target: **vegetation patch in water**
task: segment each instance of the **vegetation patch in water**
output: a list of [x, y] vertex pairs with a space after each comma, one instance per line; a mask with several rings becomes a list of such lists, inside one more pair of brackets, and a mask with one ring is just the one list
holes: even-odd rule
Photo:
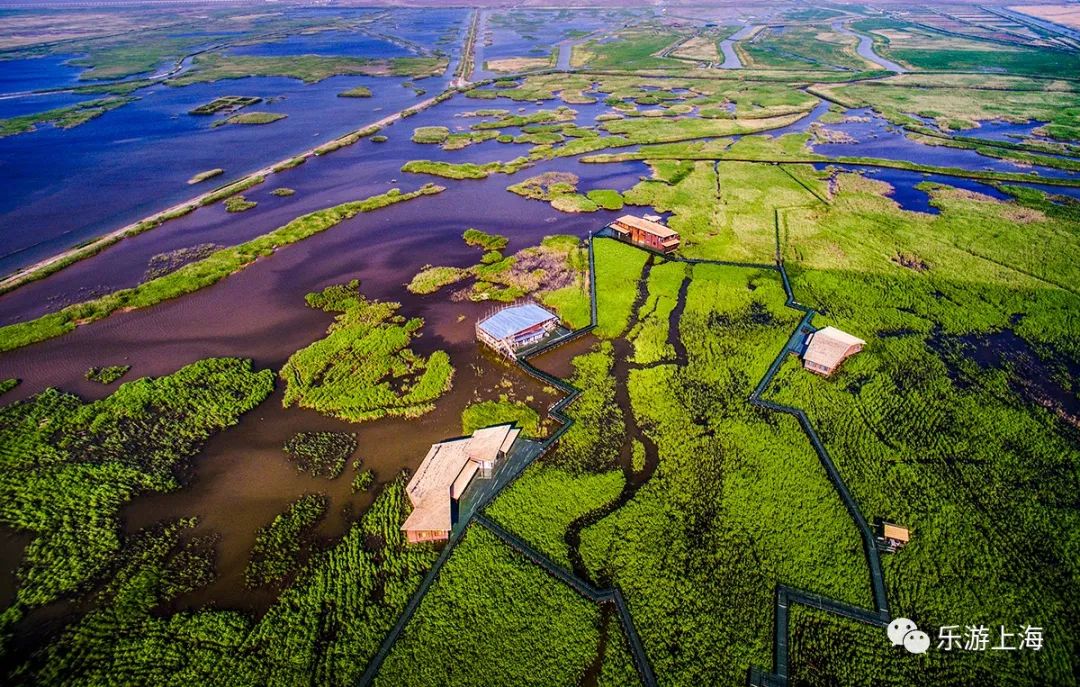
[[587, 198], [596, 205], [605, 210], [618, 210], [623, 208], [624, 204], [623, 198], [618, 191], [609, 189], [594, 189], [586, 194]]
[[280, 163], [279, 163], [272, 168], [272, 171], [279, 172], [297, 167], [305, 163], [307, 159], [305, 156], [298, 156]]
[[238, 181], [217, 189], [203, 196], [199, 201], [199, 206], [207, 206], [217, 202], [239, 194], [265, 181], [265, 176], [261, 175], [245, 178]]
[[322, 145], [314, 149], [313, 153], [318, 156], [326, 154], [354, 144], [363, 138], [375, 134], [380, 130], [379, 126], [371, 125], [346, 135]]
[[224, 201], [224, 205], [227, 212], [232, 213], [244, 212], [257, 206], [257, 202], [253, 201], [249, 201], [242, 195], [236, 195], [228, 198]]
[[268, 525], [261, 527], [258, 531], [244, 575], [246, 586], [254, 588], [279, 583], [298, 569], [304, 538], [310, 536], [314, 528], [325, 514], [329, 499], [324, 494], [305, 494], [291, 504]]
[[440, 144], [444, 142], [450, 134], [449, 129], [444, 126], [425, 126], [414, 129], [412, 136], [412, 141], [416, 143], [429, 144]]
[[353, 493], [364, 492], [370, 489], [373, 485], [375, 480], [375, 476], [372, 470], [362, 468], [362, 459], [356, 459], [353, 463], [354, 476], [350, 486]]
[[208, 103], [199, 106], [189, 111], [190, 115], [209, 115], [222, 112], [227, 112], [231, 113], [246, 107], [262, 102], [262, 98], [254, 96], [221, 96]]
[[434, 293], [444, 286], [458, 282], [471, 275], [471, 271], [466, 268], [435, 266], [427, 266], [414, 276], [407, 287], [410, 292], [423, 295]]
[[273, 386], [273, 372], [253, 370], [250, 361], [221, 358], [198, 361], [168, 376], [130, 381], [103, 399], [89, 403], [51, 388], [27, 399], [0, 407], [0, 491], [7, 506], [0, 515], [2, 525], [33, 535], [17, 574], [19, 582], [15, 603], [5, 614], [17, 619], [23, 609], [43, 605], [86, 588], [108, 569], [127, 544], [120, 525], [120, 510], [139, 493], [171, 491], [179, 487], [175, 469], [200, 450], [210, 436], [231, 425], [270, 394]]
[[193, 185], [225, 173], [221, 167], [213, 169], [198, 173], [189, 178], [187, 182], [189, 185]]
[[528, 178], [507, 188], [507, 190], [527, 198], [549, 201], [558, 196], [575, 192], [580, 178], [575, 174], [567, 172], [547, 172]]
[[0, 120], [0, 138], [35, 131], [38, 125], [49, 123], [61, 129], [68, 129], [76, 127], [136, 100], [131, 97], [114, 97], [88, 101], [65, 107]]
[[551, 200], [551, 207], [562, 212], [571, 213], [594, 212], [599, 209], [597, 204], [584, 195], [576, 193], [560, 195]]
[[86, 379], [105, 385], [111, 384], [125, 375], [130, 369], [131, 365], [113, 365], [115, 366], [94, 367], [90, 368], [85, 374]]
[[513, 127], [525, 127], [530, 125], [573, 121], [577, 115], [577, 111], [565, 106], [560, 106], [554, 110], [541, 110], [528, 114], [504, 114], [491, 121], [482, 121], [472, 125], [473, 130], [498, 129]]
[[488, 233], [474, 228], [470, 228], [465, 230], [462, 237], [467, 244], [471, 246], [478, 247], [486, 251], [500, 251], [505, 248], [508, 242], [508, 238], [504, 236]]
[[585, 195], [577, 193], [578, 175], [566, 172], [546, 172], [510, 186], [506, 189], [527, 198], [549, 201], [552, 207], [557, 210], [570, 213], [595, 211], [601, 208], [615, 210], [623, 207], [622, 197], [617, 191], [600, 189], [594, 190]]
[[367, 98], [373, 96], [370, 88], [363, 86], [358, 86], [339, 93], [338, 92], [338, 97], [353, 98]]
[[486, 250], [480, 262], [468, 268], [428, 266], [415, 275], [407, 288], [413, 293], [426, 294], [434, 293], [444, 286], [472, 278], [474, 282], [471, 287], [454, 291], [452, 300], [492, 300], [509, 302], [530, 294], [557, 310], [564, 322], [575, 328], [588, 324], [590, 318], [587, 253], [575, 236], [559, 235], [545, 237], [539, 246], [525, 248], [512, 256], [504, 257], [494, 246], [505, 246], [506, 238], [470, 228], [463, 236], [469, 244]]
[[287, 118], [288, 115], [283, 113], [261, 112], [246, 112], [233, 115], [225, 119], [214, 122], [213, 127], [225, 125], [263, 125], [271, 123]]
[[425, 358], [414, 353], [409, 345], [424, 324], [421, 318], [407, 319], [397, 314], [400, 304], [368, 300], [359, 293], [359, 282], [355, 280], [347, 284], [333, 286], [307, 296], [308, 306], [339, 314], [324, 338], [293, 354], [281, 369], [280, 376], [286, 383], [283, 404], [287, 407], [295, 403], [348, 421], [359, 422], [389, 416], [418, 417], [434, 409], [434, 401], [450, 388], [453, 373], [448, 354], [439, 350]]
[[244, 268], [258, 258], [270, 255], [279, 248], [320, 233], [357, 214], [371, 211], [399, 202], [444, 191], [444, 187], [428, 184], [415, 191], [403, 193], [396, 189], [359, 201], [350, 202], [304, 215], [276, 230], [236, 246], [219, 250], [207, 258], [189, 264], [171, 273], [128, 289], [124, 289], [102, 297], [63, 308], [59, 311], [25, 322], [0, 327], [0, 351], [9, 350], [65, 334], [79, 325], [103, 319], [119, 309], [136, 309], [150, 306], [168, 299], [196, 291]]
[[220, 53], [206, 53], [196, 57], [189, 69], [167, 80], [167, 85], [184, 86], [197, 83], [210, 83], [221, 80], [246, 78], [256, 76], [280, 76], [298, 79], [308, 83], [315, 83], [333, 76], [346, 75], [389, 76], [408, 76], [419, 77], [435, 75], [444, 71], [449, 61], [444, 57], [407, 57], [383, 59], [314, 55], [286, 56], [253, 56], [227, 55]]
[[340, 475], [348, 458], [354, 453], [357, 447], [356, 435], [352, 433], [328, 431], [319, 432], [300, 432], [289, 439], [284, 446], [284, 450], [299, 470], [317, 478], [334, 479]]
[[483, 179], [493, 173], [512, 174], [531, 164], [527, 158], [520, 157], [507, 163], [493, 162], [483, 164], [467, 163], [455, 163], [438, 161], [422, 160], [409, 161], [402, 166], [401, 171], [409, 173], [428, 174], [454, 179]]
[[458, 150], [469, 146], [478, 143], [499, 138], [501, 133], [497, 130], [486, 130], [482, 131], [450, 133], [443, 142], [441, 146], [443, 150]]
[[469, 405], [462, 411], [462, 435], [469, 435], [479, 429], [490, 426], [510, 423], [514, 424], [522, 430], [523, 434], [529, 437], [543, 437], [541, 419], [537, 411], [522, 401], [511, 400], [504, 395], [498, 400], [493, 400], [476, 402]]

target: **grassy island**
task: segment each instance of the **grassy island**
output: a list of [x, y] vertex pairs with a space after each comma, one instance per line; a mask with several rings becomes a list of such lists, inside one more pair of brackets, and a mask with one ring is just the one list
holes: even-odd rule
[[227, 112], [231, 113], [246, 107], [262, 102], [263, 98], [252, 96], [221, 96], [208, 103], [199, 106], [189, 111], [190, 115], [209, 115], [223, 112]]
[[272, 167], [272, 171], [276, 173], [297, 167], [303, 164], [307, 161], [307, 157], [305, 155], [301, 155], [279, 163]]
[[282, 403], [286, 406], [296, 404], [356, 423], [388, 416], [416, 417], [434, 409], [433, 402], [450, 387], [454, 370], [445, 351], [436, 351], [426, 358], [419, 356], [408, 347], [423, 325], [422, 318], [406, 319], [397, 314], [400, 304], [368, 300], [358, 292], [359, 282], [353, 281], [348, 284], [333, 286], [307, 296], [308, 306], [339, 314], [325, 338], [293, 354], [281, 369], [280, 375], [287, 385]]
[[118, 310], [143, 308], [208, 286], [252, 263], [255, 259], [271, 254], [278, 249], [326, 230], [360, 213], [372, 211], [395, 203], [441, 192], [445, 188], [435, 185], [426, 185], [415, 191], [402, 194], [397, 188], [364, 200], [346, 203], [304, 215], [276, 230], [240, 245], [222, 249], [201, 260], [190, 263], [173, 272], [134, 287], [114, 292], [105, 296], [66, 307], [56, 312], [25, 322], [0, 327], [0, 351], [9, 350], [65, 334], [79, 325], [103, 319]]
[[417, 143], [432, 144], [436, 144], [443, 143], [448, 137], [450, 133], [448, 128], [444, 126], [427, 126], [415, 128], [412, 137], [412, 141]]
[[368, 87], [362, 86], [358, 86], [339, 93], [338, 92], [338, 97], [351, 98], [367, 98], [372, 96], [372, 92]]
[[313, 151], [315, 155], [323, 155], [354, 144], [362, 138], [370, 136], [380, 131], [380, 126], [371, 125], [363, 128], [322, 145], [318, 147]]
[[469, 228], [463, 232], [462, 237], [466, 244], [483, 249], [485, 251], [499, 251], [505, 248], [508, 243], [507, 237], [489, 233], [473, 228]]
[[224, 169], [220, 168], [210, 169], [196, 174], [189, 178], [187, 182], [190, 185], [197, 184], [220, 175], [224, 173]]
[[311, 55], [271, 57], [230, 55], [219, 53], [206, 53], [196, 57], [190, 69], [166, 81], [168, 85], [181, 86], [197, 83], [210, 83], [222, 80], [246, 78], [256, 76], [280, 76], [298, 79], [308, 83], [315, 83], [333, 76], [352, 75], [377, 76], [409, 76], [417, 78], [436, 75], [444, 72], [449, 61], [442, 57], [406, 57], [383, 59]]
[[51, 124], [62, 129], [74, 128], [134, 101], [133, 97], [114, 97], [88, 101], [65, 107], [0, 120], [0, 138], [34, 131], [40, 124]]
[[227, 212], [232, 213], [244, 212], [257, 206], [257, 202], [253, 201], [249, 201], [242, 195], [236, 195], [228, 198], [224, 201], [224, 205]]
[[558, 312], [564, 321], [576, 327], [585, 326], [589, 318], [587, 285], [588, 277], [587, 258], [576, 237], [567, 235], [546, 236], [539, 245], [523, 249], [512, 256], [504, 257], [501, 251], [506, 246], [507, 238], [470, 228], [463, 234], [466, 242], [485, 251], [478, 263], [470, 267], [427, 266], [414, 276], [406, 288], [412, 293], [431, 294], [446, 286], [471, 279], [472, 286], [454, 293], [454, 298], [461, 297], [474, 301], [512, 301], [531, 294]]
[[462, 411], [462, 435], [469, 435], [481, 428], [504, 423], [513, 423], [522, 429], [525, 435], [532, 437], [542, 437], [541, 419], [538, 413], [524, 402], [510, 400], [504, 396], [498, 400], [484, 401], [471, 404]]
[[482, 179], [494, 173], [512, 174], [529, 165], [529, 161], [525, 158], [518, 158], [508, 163], [496, 162], [483, 164], [443, 162], [439, 161], [419, 160], [410, 161], [401, 167], [401, 171], [409, 173], [434, 175], [454, 179]]
[[549, 201], [552, 207], [560, 211], [569, 213], [586, 212], [593, 212], [599, 209], [617, 210], [623, 208], [623, 199], [618, 191], [606, 189], [596, 189], [585, 194], [576, 193], [579, 179], [576, 174], [565, 172], [548, 172], [507, 187], [507, 190], [527, 198]]
[[272, 123], [287, 118], [288, 115], [282, 113], [260, 112], [246, 112], [233, 115], [225, 119], [214, 122], [213, 127], [225, 125], [263, 125]]
[[130, 365], [120, 365], [116, 366], [93, 367], [88, 370], [85, 375], [86, 379], [97, 382], [104, 385], [108, 385], [116, 381], [125, 375], [130, 369]]

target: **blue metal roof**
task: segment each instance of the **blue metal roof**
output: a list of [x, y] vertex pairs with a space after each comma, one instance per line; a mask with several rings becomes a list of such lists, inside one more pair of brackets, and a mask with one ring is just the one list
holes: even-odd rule
[[496, 339], [501, 339], [556, 317], [554, 314], [533, 303], [527, 303], [507, 308], [499, 311], [479, 323], [479, 327], [489, 335]]

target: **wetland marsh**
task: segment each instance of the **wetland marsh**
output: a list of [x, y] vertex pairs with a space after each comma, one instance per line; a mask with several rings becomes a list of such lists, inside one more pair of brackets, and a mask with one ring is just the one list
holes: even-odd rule
[[[1077, 604], [1080, 323], [1080, 84], [1068, 70], [1080, 48], [1054, 33], [1025, 48], [1005, 40], [1030, 28], [1007, 16], [956, 33], [890, 9], [775, 5], [749, 17], [721, 6], [692, 15], [652, 9], [312, 9], [285, 5], [260, 18], [216, 7], [193, 32], [194, 14], [144, 10], [141, 36], [161, 39], [149, 50], [98, 34], [5, 49], [0, 115], [13, 134], [0, 139], [5, 274], [176, 205], [175, 213], [0, 293], [1, 664], [6, 684], [214, 684], [607, 685], [794, 684], [1075, 684], [1080, 647], [1069, 626]], [[443, 545], [407, 543], [400, 527], [411, 507], [404, 486], [433, 443], [507, 420], [518, 423], [543, 452]], [[1043, 649], [999, 656], [931, 651], [920, 658], [889, 650], [883, 624], [907, 616], [926, 628], [970, 622], [1043, 628]], [[508, 361], [477, 344], [474, 323], [498, 304], [526, 298], [546, 304], [580, 337], [527, 361]], [[809, 330], [831, 323], [868, 342], [831, 378], [812, 375], [790, 354]], [[676, 254], [663, 257], [603, 235], [604, 226], [623, 213], [656, 215], [682, 238]], [[878, 517], [910, 527], [913, 540], [895, 553], [870, 556], [864, 526]], [[96, 98], [132, 98], [65, 129], [66, 115], [35, 116], [63, 106], [90, 111]], [[795, 601], [778, 651], [779, 589], [821, 596], [822, 608]], [[266, 126], [211, 125], [251, 115]], [[46, 165], [43, 148], [65, 150]]]

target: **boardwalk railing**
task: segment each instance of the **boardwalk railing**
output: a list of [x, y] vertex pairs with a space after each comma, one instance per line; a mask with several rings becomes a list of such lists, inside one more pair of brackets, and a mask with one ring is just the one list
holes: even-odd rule
[[540, 449], [525, 460], [505, 467], [507, 471], [498, 476], [501, 485], [485, 494], [468, 510], [463, 521], [455, 525], [445, 546], [370, 661], [359, 681], [361, 687], [371, 685], [378, 671], [448, 559], [470, 525], [477, 522], [560, 580], [595, 602], [609, 602], [614, 604], [627, 637], [637, 670], [646, 687], [657, 687], [656, 679], [623, 597], [618, 589], [598, 590], [569, 571], [555, 564], [514, 535], [504, 530], [482, 514], [482, 510], [499, 493], [519, 477], [529, 465], [549, 451], [574, 422], [564, 411], [580, 394], [580, 390], [567, 382], [532, 365], [528, 360], [592, 331], [597, 325], [595, 266], [593, 239], [591, 234], [588, 241], [590, 311], [591, 319], [589, 324], [518, 356], [515, 361], [525, 373], [562, 391], [565, 395], [549, 408], [549, 416], [559, 423], [559, 427], [541, 443]]
[[[534, 366], [529, 360], [584, 335], [596, 328], [598, 320], [594, 242], [602, 233], [588, 238], [590, 323], [518, 356], [515, 361], [525, 373], [562, 391], [565, 395], [550, 407], [549, 414], [560, 426], [542, 442], [540, 449], [521, 462], [506, 466], [509, 472], [499, 476], [500, 484], [483, 495], [454, 529], [445, 547], [407, 604], [360, 679], [361, 687], [370, 685], [383, 662], [440, 572], [442, 567], [471, 524], [478, 524], [583, 596], [596, 603], [613, 603], [618, 614], [639, 676], [646, 687], [657, 687], [656, 678], [624, 598], [617, 587], [601, 590], [551, 560], [516, 535], [507, 531], [482, 513], [484, 507], [522, 474], [529, 465], [549, 451], [575, 421], [563, 412], [582, 392], [566, 381]], [[875, 610], [869, 610], [781, 584], [776, 588], [774, 617], [774, 664], [771, 673], [752, 665], [748, 671], [748, 684], [757, 687], [785, 687], [789, 676], [789, 607], [796, 603], [883, 628], [891, 619], [879, 554], [870, 528], [805, 412], [801, 409], [765, 400], [762, 396], [789, 354], [801, 352], [806, 334], [813, 331], [812, 321], [816, 311], [796, 301], [781, 251], [779, 208], [775, 215], [776, 251], [774, 264], [684, 258], [660, 253], [636, 244], [631, 245], [667, 260], [692, 264], [712, 264], [736, 267], [773, 270], [779, 273], [786, 297], [785, 306], [803, 313], [799, 323], [747, 400], [755, 406], [794, 416], [809, 439], [830, 480], [859, 530], [870, 574]]]
[[633, 243], [629, 244], [664, 259], [691, 264], [713, 264], [736, 267], [774, 270], [779, 273], [786, 297], [785, 306], [804, 313], [797, 326], [749, 397], [750, 404], [772, 411], [793, 415], [810, 441], [829, 479], [859, 531], [869, 571], [875, 611], [862, 609], [818, 595], [792, 588], [782, 584], [776, 588], [774, 664], [772, 673], [766, 673], [757, 667], [750, 667], [748, 683], [756, 687], [774, 687], [787, 685], [789, 663], [788, 644], [789, 631], [788, 608], [791, 603], [798, 603], [860, 621], [884, 627], [891, 619], [879, 554], [872, 531], [841, 476], [832, 459], [805, 412], [801, 409], [765, 400], [763, 395], [789, 354], [802, 352], [807, 333], [814, 331], [812, 323], [815, 311], [797, 301], [783, 259], [780, 229], [782, 212], [790, 208], [783, 207], [774, 210], [775, 264], [685, 258], [663, 254]]
[[477, 514], [475, 521], [513, 548], [587, 599], [595, 603], [613, 603], [619, 617], [637, 670], [644, 684], [648, 687], [656, 687], [657, 682], [623, 596], [618, 588], [598, 589], [583, 580], [534, 549], [520, 538], [504, 529], [482, 514]]

